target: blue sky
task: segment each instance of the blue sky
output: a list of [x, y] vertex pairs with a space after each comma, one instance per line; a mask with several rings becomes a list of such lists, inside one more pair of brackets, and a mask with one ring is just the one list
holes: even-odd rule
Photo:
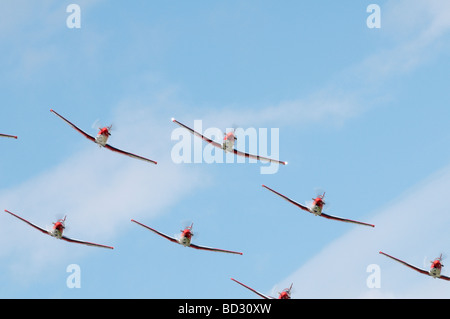
[[[74, 245], [47, 237], [8, 215], [2, 214], [0, 226], [0, 298], [258, 298], [250, 292], [230, 280], [231, 276], [271, 296], [294, 282], [293, 298], [450, 297], [448, 283], [422, 276], [377, 254], [381, 250], [422, 267], [425, 260], [447, 253], [450, 202], [447, 195], [450, 157], [449, 132], [450, 7], [446, 1], [285, 1], [282, 5], [273, 1], [205, 1], [187, 2], [51, 1], [3, 1], [0, 6], [2, 114], [0, 132], [19, 136], [18, 140], [1, 139], [0, 194], [1, 211], [8, 209], [44, 227], [67, 213], [67, 236], [94, 241], [116, 247], [113, 251]], [[201, 118], [204, 127], [279, 128], [280, 159], [290, 162], [271, 175], [259, 173], [262, 163], [174, 164], [170, 153], [176, 142], [170, 138], [177, 126], [169, 120], [173, 117], [189, 126]], [[263, 183], [304, 204], [319, 190], [326, 190], [330, 214], [375, 223], [374, 229], [312, 217], [263, 189]], [[159, 161], [157, 167], [101, 149], [90, 143], [50, 112], [51, 107], [91, 134], [96, 134], [95, 123], [114, 126], [110, 144]], [[132, 218], [170, 235], [194, 221], [195, 243], [244, 252], [243, 256], [198, 251], [175, 245], [130, 222]], [[68, 29], [66, 7], [73, 2], [81, 7], [81, 29]], [[381, 8], [381, 29], [368, 29], [366, 7], [373, 2]], [[68, 289], [66, 268], [73, 263], [81, 267], [81, 288]], [[367, 288], [368, 265], [377, 264], [381, 270], [381, 288]]]

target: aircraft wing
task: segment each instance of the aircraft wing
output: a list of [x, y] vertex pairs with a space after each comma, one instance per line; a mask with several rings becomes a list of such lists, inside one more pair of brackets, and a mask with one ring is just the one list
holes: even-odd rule
[[105, 147], [106, 148], [110, 150], [127, 156], [137, 159], [152, 163], [156, 165], [157, 163], [157, 162], [147, 158], [131, 153], [121, 150], [112, 146], [108, 144], [106, 144]]
[[266, 161], [279, 164], [286, 165], [287, 163], [288, 162], [273, 159], [257, 155], [254, 155], [239, 151], [238, 151], [234, 149], [233, 151], [236, 155], [254, 159], [262, 161]]
[[17, 136], [10, 135], [6, 134], [0, 134], [0, 137], [12, 138], [17, 139]]
[[4, 211], [6, 212], [17, 218], [21, 220], [38, 230], [45, 234], [49, 235], [49, 231], [36, 225], [25, 219], [7, 210]]
[[347, 219], [330, 215], [323, 213], [322, 212], [320, 216], [321, 216], [325, 218], [335, 220], [344, 222], [353, 223], [366, 226], [375, 227], [373, 224], [370, 224], [358, 221]]
[[429, 275], [429, 272], [420, 268], [414, 266], [399, 259], [389, 255], [381, 251], [379, 253], [384, 255], [406, 266], [414, 270], [426, 275]]
[[445, 275], [441, 275], [438, 277], [437, 278], [445, 280], [450, 281], [450, 277], [444, 276]]
[[135, 221], [137, 220], [132, 219], [131, 221], [153, 232], [160, 236], [161, 236], [175, 243], [179, 244], [178, 240], [175, 238], [171, 237], [156, 230], [139, 222]]
[[172, 118], [172, 121], [175, 123], [191, 132], [192, 134], [201, 138], [205, 141], [213, 145], [214, 146], [219, 148], [222, 149], [222, 145], [221, 144], [214, 141], [207, 137], [206, 137], [198, 132], [197, 132], [191, 128], [177, 121], [176, 119]]
[[232, 251], [228, 250], [221, 249], [208, 247], [196, 245], [191, 243], [189, 247], [196, 249], [203, 250], [219, 252], [235, 254], [243, 255], [243, 253], [241, 252]]
[[238, 281], [233, 278], [230, 279], [237, 283], [250, 290], [261, 297], [265, 299], [275, 299], [275, 298], [265, 295], [246, 285]]
[[83, 241], [75, 239], [72, 239], [67, 237], [63, 235], [61, 238], [61, 239], [66, 241], [69, 242], [73, 243], [82, 244], [90, 246], [100, 247], [103, 248], [114, 249], [113, 247], [99, 244]]
[[265, 188], [271, 191], [289, 202], [302, 209], [303, 210], [304, 210], [311, 213], [310, 209], [307, 207], [285, 196], [268, 187], [264, 185], [261, 185]]
[[59, 117], [76, 130], [88, 139], [94, 142], [95, 142], [95, 138], [92, 136], [88, 134], [69, 121], [52, 109], [50, 111]]

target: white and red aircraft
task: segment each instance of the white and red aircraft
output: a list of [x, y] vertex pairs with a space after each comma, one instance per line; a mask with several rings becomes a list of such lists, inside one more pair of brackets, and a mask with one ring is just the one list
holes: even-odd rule
[[0, 134], [0, 137], [12, 138], [16, 139], [19, 137], [15, 136], [6, 134]]
[[63, 235], [63, 232], [65, 228], [65, 221], [66, 217], [57, 221], [57, 222], [53, 223], [53, 227], [52, 230], [47, 230], [38, 226], [19, 216], [7, 210], [4, 211], [19, 219], [45, 234], [49, 235], [58, 239], [61, 239], [69, 242], [91, 246], [99, 247], [104, 248], [113, 249], [113, 247], [79, 240], [69, 238]]
[[218, 143], [203, 135], [189, 127], [177, 121], [176, 119], [172, 118], [172, 121], [175, 123], [191, 132], [193, 135], [197, 136], [216, 147], [221, 149], [227, 152], [233, 153], [239, 156], [250, 158], [257, 160], [264, 161], [281, 164], [283, 165], [287, 165], [287, 162], [273, 159], [257, 155], [254, 155], [236, 150], [234, 146], [236, 139], [237, 139], [233, 132], [229, 132], [225, 134], [222, 144]]
[[160, 232], [135, 220], [133, 218], [131, 221], [157, 234], [158, 235], [163, 237], [174, 243], [180, 244], [185, 247], [190, 247], [195, 249], [211, 251], [229, 253], [242, 255], [244, 253], [233, 251], [220, 249], [196, 245], [191, 243], [192, 238], [194, 235], [192, 231], [193, 224], [189, 226], [182, 230], [179, 238], [171, 237]]
[[265, 188], [271, 191], [289, 202], [302, 209], [317, 216], [325, 217], [325, 218], [339, 221], [358, 224], [373, 227], [375, 225], [357, 221], [343, 218], [330, 215], [323, 213], [323, 208], [325, 204], [324, 200], [325, 193], [322, 195], [320, 195], [314, 199], [311, 207], [307, 207], [285, 196], [266, 186], [262, 185]]
[[237, 283], [250, 290], [261, 297], [265, 299], [291, 299], [291, 292], [293, 284], [288, 288], [284, 289], [281, 293], [280, 291], [278, 298], [272, 297], [273, 296], [268, 296], [259, 292], [252, 288], [244, 284], [233, 278], [230, 279]]
[[399, 259], [389, 255], [381, 251], [379, 253], [384, 255], [416, 271], [417, 271], [422, 274], [428, 275], [434, 278], [444, 279], [445, 280], [450, 281], [450, 277], [445, 276], [440, 274], [443, 266], [442, 262], [442, 254], [437, 258], [433, 261], [430, 262], [431, 266], [429, 271], [416, 267]]
[[88, 139], [97, 144], [101, 147], [104, 147], [112, 151], [134, 158], [138, 159], [155, 164], [157, 164], [157, 162], [147, 158], [139, 156], [135, 154], [124, 151], [116, 148], [106, 143], [111, 135], [111, 126], [107, 127], [100, 128], [99, 132], [95, 138], [92, 136], [86, 133], [52, 109], [50, 111], [59, 117]]

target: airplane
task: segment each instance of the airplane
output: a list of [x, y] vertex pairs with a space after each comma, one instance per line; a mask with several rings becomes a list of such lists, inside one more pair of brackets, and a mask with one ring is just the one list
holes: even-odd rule
[[185, 247], [190, 247], [195, 249], [211, 251], [229, 253], [242, 255], [244, 253], [233, 251], [220, 249], [196, 245], [191, 243], [192, 237], [194, 235], [192, 231], [193, 224], [189, 226], [182, 230], [179, 239], [164, 234], [131, 218], [131, 221], [165, 238], [174, 243], [180, 244]]
[[265, 188], [271, 191], [289, 202], [302, 209], [317, 216], [320, 216], [325, 218], [344, 222], [353, 223], [366, 226], [375, 227], [374, 225], [358, 221], [343, 218], [330, 215], [323, 213], [323, 208], [325, 204], [324, 200], [325, 193], [313, 199], [313, 203], [312, 203], [311, 207], [307, 207], [281, 194], [270, 188], [265, 185], [261, 185]]
[[104, 248], [113, 249], [113, 247], [80, 240], [69, 238], [62, 234], [65, 228], [65, 224], [66, 216], [62, 219], [60, 219], [54, 223], [52, 230], [47, 230], [38, 226], [19, 216], [7, 210], [4, 211], [19, 219], [45, 234], [46, 234], [58, 239], [61, 239], [68, 242], [87, 245], [92, 246]]
[[278, 298], [272, 297], [273, 296], [268, 296], [259, 292], [252, 288], [244, 284], [233, 278], [230, 279], [237, 283], [250, 290], [261, 297], [265, 299], [291, 299], [291, 292], [293, 284], [288, 288], [284, 289], [281, 293], [280, 291]]
[[130, 157], [148, 162], [152, 163], [156, 165], [158, 163], [150, 159], [133, 154], [116, 148], [106, 143], [111, 135], [111, 126], [107, 127], [100, 128], [99, 132], [95, 138], [92, 136], [86, 133], [52, 109], [50, 111], [59, 117], [88, 139], [97, 144], [101, 147], [104, 147], [110, 150]]
[[437, 258], [433, 261], [431, 261], [431, 266], [429, 271], [416, 267], [406, 262], [389, 255], [381, 251], [379, 253], [399, 262], [404, 265], [422, 274], [428, 275], [434, 278], [444, 279], [445, 280], [450, 281], [450, 277], [445, 276], [440, 274], [443, 266], [442, 262], [442, 254]]
[[19, 137], [15, 136], [6, 134], [0, 134], [0, 137], [12, 138], [16, 139]]
[[221, 149], [227, 152], [233, 153], [237, 155], [262, 161], [266, 161], [280, 164], [285, 165], [289, 162], [277, 160], [257, 155], [254, 155], [236, 150], [234, 146], [236, 139], [237, 139], [233, 132], [229, 132], [225, 134], [222, 144], [218, 143], [203, 135], [173, 118], [171, 120], [175, 123], [191, 132], [193, 135], [197, 136], [216, 147]]

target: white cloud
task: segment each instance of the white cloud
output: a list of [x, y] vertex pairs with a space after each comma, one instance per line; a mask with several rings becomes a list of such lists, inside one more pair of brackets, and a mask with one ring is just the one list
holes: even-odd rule
[[259, 109], [255, 108], [241, 108], [237, 109], [234, 107], [226, 108], [213, 114], [209, 114], [204, 118], [207, 123], [219, 123], [215, 127], [231, 128], [236, 125], [245, 127], [252, 126], [264, 127], [268, 125], [275, 127], [309, 124], [324, 122], [333, 125], [342, 125], [348, 119], [360, 114], [366, 108], [361, 106], [356, 99], [356, 95], [348, 92], [339, 92], [330, 86], [313, 94], [309, 97], [282, 101], [276, 105], [262, 106]]
[[388, 1], [382, 8], [383, 27], [377, 31], [386, 43], [390, 43], [389, 39], [395, 38], [393, 46], [375, 51], [362, 60], [343, 70], [338, 74], [326, 80], [322, 88], [308, 96], [282, 101], [276, 104], [262, 106], [255, 112], [256, 107], [245, 107], [231, 105], [223, 110], [202, 118], [216, 127], [230, 127], [242, 125], [279, 127], [286, 125], [302, 125], [322, 123], [327, 126], [331, 125], [338, 126], [342, 125], [349, 119], [356, 117], [370, 109], [375, 104], [390, 98], [382, 88], [388, 81], [409, 73], [424, 65], [447, 49], [441, 42], [442, 37], [446, 35], [450, 29], [450, 3], [444, 0], [424, 1], [405, 1]]
[[[44, 235], [2, 211], [7, 209], [32, 222], [43, 227], [51, 227], [51, 223], [67, 214], [67, 228], [65, 234], [69, 237], [115, 246], [116, 240], [124, 229], [129, 226], [131, 218], [143, 218], [148, 219], [157, 216], [199, 187], [207, 185], [208, 179], [194, 167], [188, 170], [172, 163], [170, 156], [170, 119], [165, 123], [159, 122], [150, 116], [150, 110], [137, 111], [140, 117], [137, 122], [134, 113], [120, 112], [116, 122], [120, 123], [120, 130], [113, 133], [110, 139], [112, 145], [158, 160], [158, 166], [124, 156], [99, 147], [79, 136], [86, 144], [82, 151], [74, 154], [60, 164], [12, 189], [5, 190], [0, 193], [0, 200], [2, 206], [0, 229], [0, 254], [4, 259], [15, 255], [14, 263], [10, 265], [12, 273], [20, 278], [27, 274], [34, 278], [36, 274], [55, 262], [54, 250], [58, 250], [58, 258], [75, 255], [84, 256], [93, 252], [92, 248], [61, 242]], [[23, 271], [29, 265], [33, 265], [33, 269], [27, 272]], [[68, 125], [67, 130], [72, 130]]]
[[[377, 253], [382, 250], [427, 270], [429, 264], [423, 262], [425, 258], [430, 260], [446, 252], [445, 243], [450, 240], [446, 225], [450, 223], [450, 199], [448, 194], [450, 175], [450, 165], [440, 171], [376, 213], [371, 221], [377, 226], [372, 230], [362, 229], [357, 227], [328, 245], [291, 275], [273, 288], [273, 291], [279, 291], [293, 282], [295, 287], [293, 298], [448, 298], [448, 283], [442, 280], [432, 280]], [[357, 84], [356, 79], [365, 85], [379, 83], [404, 75], [423, 65], [441, 53], [441, 41], [450, 29], [450, 5], [448, 1], [392, 1], [383, 7], [383, 18], [387, 18], [380, 32], [386, 30], [392, 35], [399, 31], [403, 34], [402, 38], [396, 38], [396, 43], [391, 49], [376, 52], [352, 68], [343, 72], [349, 81]], [[368, 288], [366, 281], [369, 275], [366, 268], [372, 264], [378, 264], [381, 268], [381, 288]], [[354, 94], [365, 93], [363, 88]]]
[[[423, 263], [448, 252], [445, 244], [450, 238], [447, 228], [450, 221], [450, 198], [447, 193], [450, 186], [450, 166], [448, 166], [404, 194], [373, 215], [371, 222], [376, 225], [374, 229], [368, 229], [356, 226], [344, 236], [333, 241], [304, 265], [276, 286], [273, 290], [279, 290], [292, 282], [296, 288], [292, 298], [370, 298], [374, 297], [387, 298], [448, 298], [448, 283], [422, 275], [378, 253], [382, 251], [422, 268], [428, 269], [429, 263]], [[365, 282], [371, 273], [367, 268], [371, 264], [379, 265], [381, 270], [381, 288], [369, 288]], [[431, 293], [427, 285], [434, 285]], [[418, 287], [415, 283], [422, 283]]]
[[442, 37], [446, 35], [450, 29], [450, 2], [443, 0], [424, 1], [419, 0], [415, 1], [389, 1], [382, 9], [383, 26], [379, 31], [386, 40], [394, 39], [394, 45], [390, 48], [375, 52], [355, 67], [354, 74], [365, 83], [383, 83], [386, 79], [406, 74], [425, 64], [441, 53], [443, 47], [441, 41]]
[[[68, 215], [68, 235], [107, 244], [114, 240], [122, 227], [132, 218], [155, 216], [203, 184], [207, 178], [193, 167], [187, 172], [170, 161], [170, 131], [175, 128], [167, 116], [167, 122], [159, 122], [144, 108], [135, 113], [126, 113], [125, 108], [117, 108], [116, 119], [120, 119], [120, 134], [116, 131], [111, 139], [112, 144], [157, 160], [157, 166], [130, 159], [87, 144], [85, 148], [54, 168], [14, 188], [0, 193], [0, 200], [6, 208], [38, 224], [50, 223], [56, 218]], [[331, 244], [274, 290], [280, 291], [294, 282], [294, 297], [324, 297], [405, 296], [407, 284], [399, 283], [403, 291], [386, 290], [383, 282], [381, 290], [368, 290], [366, 285], [367, 265], [374, 263], [382, 265], [382, 277], [394, 282], [410, 270], [399, 265], [390, 266], [390, 262], [377, 254], [381, 249], [414, 262], [421, 261], [424, 255], [440, 254], [441, 249], [430, 249], [430, 244], [448, 239], [442, 221], [447, 218], [444, 213], [450, 207], [443, 190], [448, 189], [447, 180], [438, 176], [409, 195], [405, 196], [385, 209], [371, 221], [377, 225], [375, 229], [356, 228]], [[362, 89], [349, 90], [348, 86], [330, 85], [310, 96], [263, 107], [256, 113], [254, 108], [224, 109], [200, 115], [209, 125], [226, 128], [235, 125], [270, 125], [271, 127], [323, 121], [339, 125], [347, 119], [358, 115], [368, 107], [362, 100], [366, 91]], [[422, 31], [384, 52], [377, 52], [352, 68], [341, 72], [355, 85], [361, 79], [379, 81], [396, 74], [411, 70], [422, 64], [429, 50], [449, 28], [448, 5], [445, 1], [436, 1], [426, 8], [433, 19]], [[0, 226], [0, 257], [16, 256], [13, 267], [19, 276], [21, 270], [32, 264], [36, 273], [45, 268], [53, 254], [51, 248], [62, 247], [9, 215], [4, 214]], [[23, 65], [28, 71], [47, 58], [41, 54], [31, 54], [23, 53]], [[416, 7], [403, 0], [398, 6], [403, 5], [414, 11]], [[186, 123], [196, 117], [187, 120], [176, 114], [169, 114]], [[11, 27], [18, 27], [18, 22], [11, 18]], [[87, 254], [91, 250], [77, 250], [80, 255]], [[441, 172], [449, 180], [448, 168]], [[430, 214], [430, 204], [436, 205]], [[59, 250], [67, 255], [70, 250]], [[438, 236], [437, 240], [429, 241], [434, 236]], [[162, 96], [161, 100], [174, 98]], [[429, 198], [439, 198], [433, 203]], [[20, 21], [27, 20], [25, 14]], [[35, 11], [28, 9], [28, 15]], [[387, 24], [383, 23], [382, 33]]]

